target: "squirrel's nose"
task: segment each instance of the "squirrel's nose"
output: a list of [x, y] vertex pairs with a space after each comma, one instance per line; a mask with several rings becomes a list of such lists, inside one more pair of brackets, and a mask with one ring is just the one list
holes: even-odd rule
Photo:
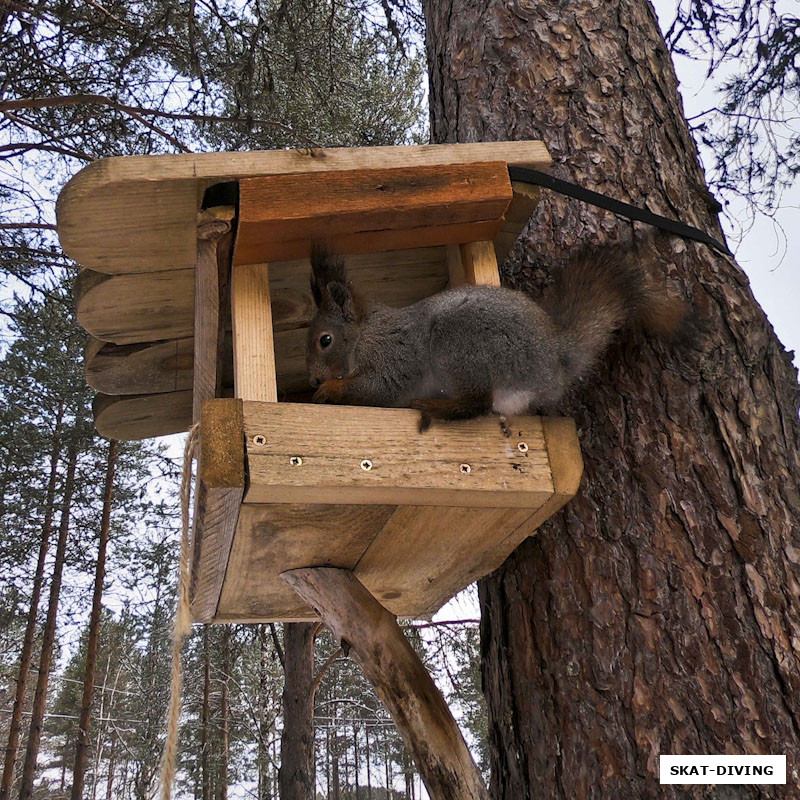
[[310, 383], [312, 387], [313, 388], [317, 388], [323, 382], [317, 377], [315, 376], [310, 378]]

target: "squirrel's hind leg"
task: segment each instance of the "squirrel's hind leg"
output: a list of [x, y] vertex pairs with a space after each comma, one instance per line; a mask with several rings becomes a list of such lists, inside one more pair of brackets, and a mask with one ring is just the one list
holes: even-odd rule
[[455, 397], [445, 398], [417, 399], [410, 402], [409, 407], [421, 411], [419, 430], [421, 434], [430, 427], [432, 419], [452, 420], [467, 419], [485, 415], [492, 411], [492, 399], [490, 394], [467, 394]]

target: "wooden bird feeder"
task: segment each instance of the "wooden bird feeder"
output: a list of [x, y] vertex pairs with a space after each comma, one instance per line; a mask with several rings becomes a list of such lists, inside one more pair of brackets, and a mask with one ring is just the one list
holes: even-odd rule
[[[541, 142], [493, 143], [114, 158], [90, 164], [67, 184], [58, 200], [58, 229], [65, 252], [85, 266], [77, 280], [77, 317], [92, 337], [86, 351], [87, 380], [97, 391], [95, 425], [108, 438], [135, 439], [183, 431], [199, 419], [201, 438], [192, 578], [193, 616], [203, 622], [299, 621], [318, 617], [278, 575], [290, 569], [325, 566], [349, 569], [392, 614], [405, 617], [429, 616], [458, 591], [495, 568], [575, 493], [583, 466], [571, 420], [524, 417], [509, 419], [505, 430], [496, 417], [437, 425], [420, 436], [415, 411], [310, 404], [304, 357], [306, 329], [313, 310], [309, 287], [310, 242], [323, 241], [345, 258], [352, 281], [367, 294], [394, 305], [408, 304], [459, 282], [499, 284], [497, 261], [505, 256], [537, 202], [534, 188], [509, 182], [508, 165], [544, 168], [550, 161]], [[202, 208], [216, 192], [225, 204]]]
[[296, 621], [322, 618], [351, 649], [394, 717], [434, 799], [488, 800], [483, 781], [442, 698], [392, 617], [429, 616], [459, 590], [490, 572], [576, 492], [583, 467], [572, 420], [533, 417], [490, 418], [437, 425], [420, 435], [415, 410], [312, 405], [305, 367], [305, 333], [314, 310], [309, 288], [311, 242], [322, 241], [345, 258], [350, 278], [366, 294], [399, 307], [463, 282], [499, 285], [498, 267], [535, 207], [536, 189], [509, 181], [508, 166], [548, 167], [548, 154], [540, 142], [495, 143], [113, 158], [91, 164], [66, 185], [57, 204], [58, 230], [65, 252], [84, 266], [76, 282], [78, 319], [91, 336], [86, 353], [86, 378], [97, 391], [94, 420], [100, 433], [123, 441], [180, 432], [200, 421], [200, 449], [193, 534], [192, 611], [196, 622]]

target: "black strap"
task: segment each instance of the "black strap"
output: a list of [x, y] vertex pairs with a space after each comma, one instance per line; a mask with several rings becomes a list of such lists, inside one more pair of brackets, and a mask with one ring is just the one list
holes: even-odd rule
[[538, 185], [629, 218], [643, 222], [680, 236], [702, 242], [729, 256], [733, 255], [725, 245], [701, 230], [587, 189], [557, 178], [540, 171], [521, 167], [509, 166], [508, 170], [511, 180]]

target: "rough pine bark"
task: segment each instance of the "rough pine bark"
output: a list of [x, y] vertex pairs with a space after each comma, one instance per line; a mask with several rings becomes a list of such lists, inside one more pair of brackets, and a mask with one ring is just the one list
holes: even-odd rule
[[[106, 554], [110, 531], [110, 522], [117, 449], [117, 442], [113, 439], [109, 443], [97, 559], [88, 637], [82, 701], [77, 737], [71, 794], [71, 800], [82, 800], [87, 757], [97, 657], [102, 609], [103, 586], [105, 575]], [[97, 779], [97, 770], [95, 770], [95, 782]]]
[[[652, 261], [674, 295], [689, 298], [708, 328], [698, 349], [678, 352], [636, 333], [624, 333], [567, 411], [577, 418], [586, 469], [579, 495], [481, 584], [483, 678], [489, 713], [493, 798], [768, 798], [789, 796], [786, 786], [718, 787], [658, 786], [658, 755], [673, 753], [787, 754], [790, 784], [797, 785], [800, 748], [800, 434], [796, 372], [735, 263], [702, 245], [664, 236], [652, 246]], [[536, 0], [425, 0], [433, 141], [543, 139], [554, 160], [552, 174], [720, 235], [716, 203], [709, 192], [684, 118], [673, 66], [647, 0]], [[647, 228], [545, 191], [523, 245], [513, 251], [503, 273], [506, 284], [538, 292], [555, 266], [580, 246], [642, 238]]]

